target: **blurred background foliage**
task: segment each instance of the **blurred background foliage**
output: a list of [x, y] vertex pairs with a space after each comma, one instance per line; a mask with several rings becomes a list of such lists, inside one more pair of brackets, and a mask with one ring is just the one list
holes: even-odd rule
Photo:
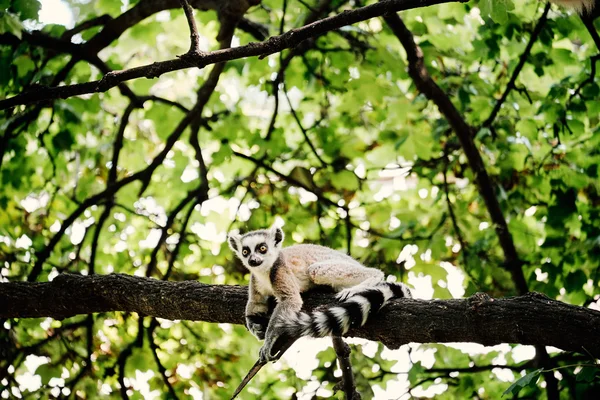
[[[464, 297], [481, 290], [497, 297], [517, 294], [491, 222], [457, 138], [436, 107], [418, 92], [408, 74], [405, 51], [382, 19], [373, 19], [329, 33], [283, 54], [229, 61], [198, 122], [199, 130], [187, 128], [145, 178], [121, 185], [115, 194], [92, 197], [139, 171], [148, 171], [197, 97], [212, 68], [183, 70], [152, 79], [138, 79], [125, 84], [137, 97], [150, 96], [138, 105], [122, 89], [2, 110], [0, 118], [0, 280], [49, 280], [61, 273], [104, 274], [116, 272], [176, 280], [192, 279], [211, 284], [247, 284], [248, 275], [226, 247], [225, 236], [230, 229], [251, 230], [283, 222], [287, 243], [317, 243], [339, 249], [411, 285], [419, 298]], [[599, 308], [600, 214], [600, 79], [596, 73], [600, 51], [578, 15], [553, 5], [512, 87], [511, 77], [546, 6], [539, 1], [451, 3], [400, 13], [423, 51], [428, 71], [477, 133], [475, 138], [514, 240], [529, 288], [570, 304]], [[257, 357], [260, 343], [241, 326], [159, 320], [125, 313], [73, 317], [67, 320], [27, 319], [0, 321], [0, 396], [4, 398], [227, 398]], [[409, 345], [393, 352], [375, 343], [353, 340], [352, 360], [359, 391], [365, 399], [423, 397], [496, 399], [514, 381], [533, 367], [534, 350], [527, 346]], [[115, 18], [145, 1], [0, 0], [0, 98], [5, 98], [46, 85], [83, 83], [103, 77], [99, 67], [74, 54], [36, 44], [29, 32], [40, 29], [42, 35], [84, 45], [103, 32], [101, 23], [70, 36], [68, 29], [105, 14]], [[301, 342], [282, 362], [261, 372], [246, 390], [244, 398], [343, 398], [333, 387], [340, 377], [333, 351], [325, 340]], [[110, 70], [121, 70], [173, 58], [189, 49], [188, 25], [177, 1], [128, 28], [114, 42], [95, 52]], [[244, 16], [274, 35], [316, 19], [373, 2], [264, 0]], [[561, 398], [584, 398], [599, 388], [596, 373], [570, 367], [556, 371]], [[202, 50], [217, 50], [218, 20], [214, 11], [195, 11]], [[556, 367], [589, 362], [584, 356], [549, 351]], [[544, 379], [520, 392], [521, 397], [546, 398]], [[259, 40], [249, 30], [236, 29], [233, 46]], [[493, 108], [508, 87], [507, 99], [490, 122]], [[113, 165], [117, 138], [123, 137], [117, 165]]]

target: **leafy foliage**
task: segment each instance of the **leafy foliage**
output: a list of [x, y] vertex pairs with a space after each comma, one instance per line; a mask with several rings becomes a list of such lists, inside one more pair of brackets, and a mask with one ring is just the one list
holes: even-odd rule
[[[497, 297], [517, 294], [499, 241], [458, 139], [439, 110], [409, 78], [405, 50], [384, 20], [376, 18], [328, 33], [283, 53], [228, 62], [211, 97], [185, 130], [177, 130], [208, 78], [212, 67], [187, 69], [152, 79], [137, 79], [106, 92], [16, 107], [2, 112], [0, 119], [0, 277], [2, 281], [49, 280], [61, 273], [106, 274], [114, 272], [222, 284], [246, 284], [247, 275], [224, 243], [226, 231], [259, 229], [283, 218], [287, 244], [309, 242], [335, 247], [414, 286], [419, 297], [464, 297], [481, 290]], [[422, 50], [428, 71], [472, 128], [521, 261], [528, 288], [573, 304], [598, 307], [600, 296], [600, 96], [600, 50], [578, 15], [553, 6], [537, 37], [531, 35], [543, 12], [540, 2], [483, 1], [479, 5], [452, 3], [402, 12], [401, 16]], [[259, 344], [243, 327], [162, 320], [122, 313], [84, 316], [63, 320], [0, 320], [0, 392], [1, 396], [75, 397], [227, 398], [257, 357]], [[76, 33], [58, 24], [39, 24], [38, 0], [0, 1], [0, 97], [7, 98], [47, 85], [74, 84], [100, 79], [109, 70], [128, 69], [185, 54], [189, 45], [187, 22], [181, 9], [157, 9], [141, 20], [123, 19], [124, 32], [106, 43], [105, 20]], [[356, 340], [351, 359], [362, 398], [411, 395], [441, 398], [499, 398], [503, 392], [538, 398], [548, 395], [540, 385], [532, 385], [542, 373], [531, 349], [524, 346], [473, 346], [409, 345], [396, 351]], [[328, 348], [296, 370], [278, 366], [262, 370], [247, 390], [248, 398], [297, 398], [344, 397], [334, 386], [340, 377], [333, 350]], [[286, 2], [266, 0], [244, 16], [273, 34], [358, 6], [363, 2], [332, 1]], [[102, 16], [134, 15], [152, 2], [123, 2], [108, 0], [84, 3], [68, 0], [75, 25]], [[583, 398], [600, 389], [596, 367], [560, 369], [560, 398]], [[196, 11], [201, 50], [216, 50], [219, 20], [214, 11]], [[590, 363], [586, 357], [551, 353], [553, 366]], [[36, 34], [84, 46], [56, 48], [36, 40]], [[234, 45], [257, 41], [250, 29], [236, 29]], [[508, 96], [491, 121], [490, 116], [504, 92]], [[516, 77], [512, 77], [524, 52], [527, 60]], [[90, 59], [85, 49], [99, 55], [100, 62]], [[42, 30], [32, 36], [31, 26]]]

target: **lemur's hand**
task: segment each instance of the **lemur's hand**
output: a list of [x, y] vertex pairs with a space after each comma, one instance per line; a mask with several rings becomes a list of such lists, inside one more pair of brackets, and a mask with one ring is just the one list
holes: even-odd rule
[[246, 315], [246, 325], [249, 331], [260, 340], [266, 339], [265, 337], [269, 321], [269, 317], [265, 314], [256, 314], [252, 315]]
[[261, 348], [260, 350], [259, 357], [260, 362], [264, 362], [264, 363], [272, 361], [276, 358], [275, 355], [271, 354], [273, 349], [273, 345], [275, 342], [275, 340], [271, 340], [267, 339], [264, 344]]

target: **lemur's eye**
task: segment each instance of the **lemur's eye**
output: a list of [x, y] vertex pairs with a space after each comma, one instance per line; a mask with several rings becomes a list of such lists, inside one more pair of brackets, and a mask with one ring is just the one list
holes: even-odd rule
[[259, 250], [261, 253], [265, 253], [267, 252], [267, 248], [266, 245], [261, 245], [259, 249]]
[[249, 250], [245, 249], [243, 249], [242, 254], [243, 256], [247, 256], [249, 254]]

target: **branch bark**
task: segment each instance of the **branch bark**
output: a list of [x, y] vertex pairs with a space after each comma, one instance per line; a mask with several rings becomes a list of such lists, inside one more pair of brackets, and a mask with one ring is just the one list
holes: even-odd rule
[[[394, 301], [373, 318], [365, 327], [349, 331], [348, 336], [360, 337], [381, 342], [390, 348], [396, 348], [409, 342], [422, 343], [474, 342], [486, 345], [505, 343], [550, 346], [600, 357], [600, 312], [552, 300], [540, 294], [531, 293], [520, 297], [495, 299], [483, 294], [477, 294], [468, 299], [434, 300], [429, 301], [408, 299]], [[84, 276], [63, 273], [50, 282], [13, 282], [0, 284], [0, 318], [26, 318], [49, 317], [61, 319], [81, 314], [122, 311], [173, 320], [192, 320], [222, 323], [243, 324], [247, 287], [220, 285], [207, 285], [194, 281], [170, 282], [121, 274]], [[306, 310], [310, 310], [322, 304], [334, 302], [334, 295], [312, 291], [304, 296]]]

